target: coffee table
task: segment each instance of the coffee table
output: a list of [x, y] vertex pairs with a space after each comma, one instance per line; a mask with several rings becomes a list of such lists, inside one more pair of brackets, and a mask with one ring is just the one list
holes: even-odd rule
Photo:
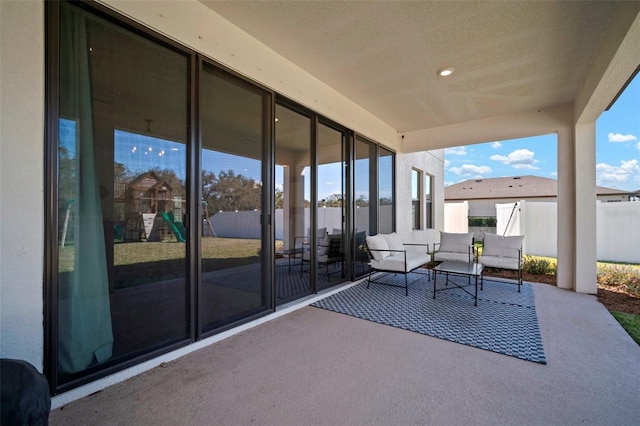
[[[482, 276], [483, 265], [479, 263], [471, 263], [455, 261], [445, 261], [433, 268], [434, 276], [434, 285], [433, 298], [436, 299], [436, 292], [450, 290], [454, 288], [460, 288], [466, 293], [474, 297], [474, 306], [477, 306], [478, 284], [478, 278]], [[449, 275], [460, 276], [467, 276], [470, 282], [466, 285], [461, 285], [449, 279]], [[446, 281], [445, 283], [446, 287], [441, 289], [436, 289], [438, 275], [443, 275], [444, 273]], [[473, 294], [466, 289], [471, 286], [475, 286], [475, 293]], [[472, 283], [472, 278], [474, 278], [474, 283]], [[450, 283], [453, 287], [448, 287]], [[482, 288], [482, 280], [481, 282], [481, 290]]]

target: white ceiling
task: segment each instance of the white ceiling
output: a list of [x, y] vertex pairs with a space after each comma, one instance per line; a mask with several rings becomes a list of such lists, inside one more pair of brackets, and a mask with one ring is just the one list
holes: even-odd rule
[[[580, 90], [615, 6], [615, 1], [396, 1], [390, 2], [346, 1], [222, 1], [199, 0], [206, 6], [372, 113], [400, 132], [406, 132], [496, 116], [542, 109], [573, 101]], [[456, 72], [448, 78], [438, 77], [435, 72], [443, 67], [454, 67]]]

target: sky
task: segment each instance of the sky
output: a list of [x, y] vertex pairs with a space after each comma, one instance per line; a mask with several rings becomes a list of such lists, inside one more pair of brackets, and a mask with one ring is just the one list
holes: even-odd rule
[[[470, 179], [532, 175], [557, 179], [557, 144], [555, 134], [542, 136], [449, 148], [445, 150], [445, 186]], [[608, 111], [603, 112], [596, 122], [596, 183], [600, 186], [629, 191], [640, 191], [640, 74], [638, 74]]]

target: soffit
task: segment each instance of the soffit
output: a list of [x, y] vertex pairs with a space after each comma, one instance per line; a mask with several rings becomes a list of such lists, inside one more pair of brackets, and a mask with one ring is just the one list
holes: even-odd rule
[[[275, 1], [199, 1], [267, 46], [360, 105], [400, 132], [406, 132], [497, 116], [546, 108], [571, 102], [576, 98], [615, 6], [615, 2], [592, 1], [498, 2], [417, 1], [375, 2], [330, 1]], [[456, 68], [454, 75], [445, 79], [436, 75], [436, 71], [444, 66]]]

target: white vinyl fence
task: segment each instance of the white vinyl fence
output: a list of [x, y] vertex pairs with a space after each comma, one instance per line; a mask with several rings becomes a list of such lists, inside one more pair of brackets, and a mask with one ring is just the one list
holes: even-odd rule
[[468, 233], [468, 217], [469, 207], [468, 200], [460, 203], [444, 203], [444, 231], [454, 233]]
[[[497, 224], [497, 234], [502, 235], [525, 235], [522, 251], [526, 254], [553, 257], [557, 257], [557, 204], [549, 202], [529, 202], [521, 201], [517, 203], [496, 204]], [[597, 260], [633, 263], [640, 263], [640, 202], [630, 202], [604, 203], [597, 201]]]

